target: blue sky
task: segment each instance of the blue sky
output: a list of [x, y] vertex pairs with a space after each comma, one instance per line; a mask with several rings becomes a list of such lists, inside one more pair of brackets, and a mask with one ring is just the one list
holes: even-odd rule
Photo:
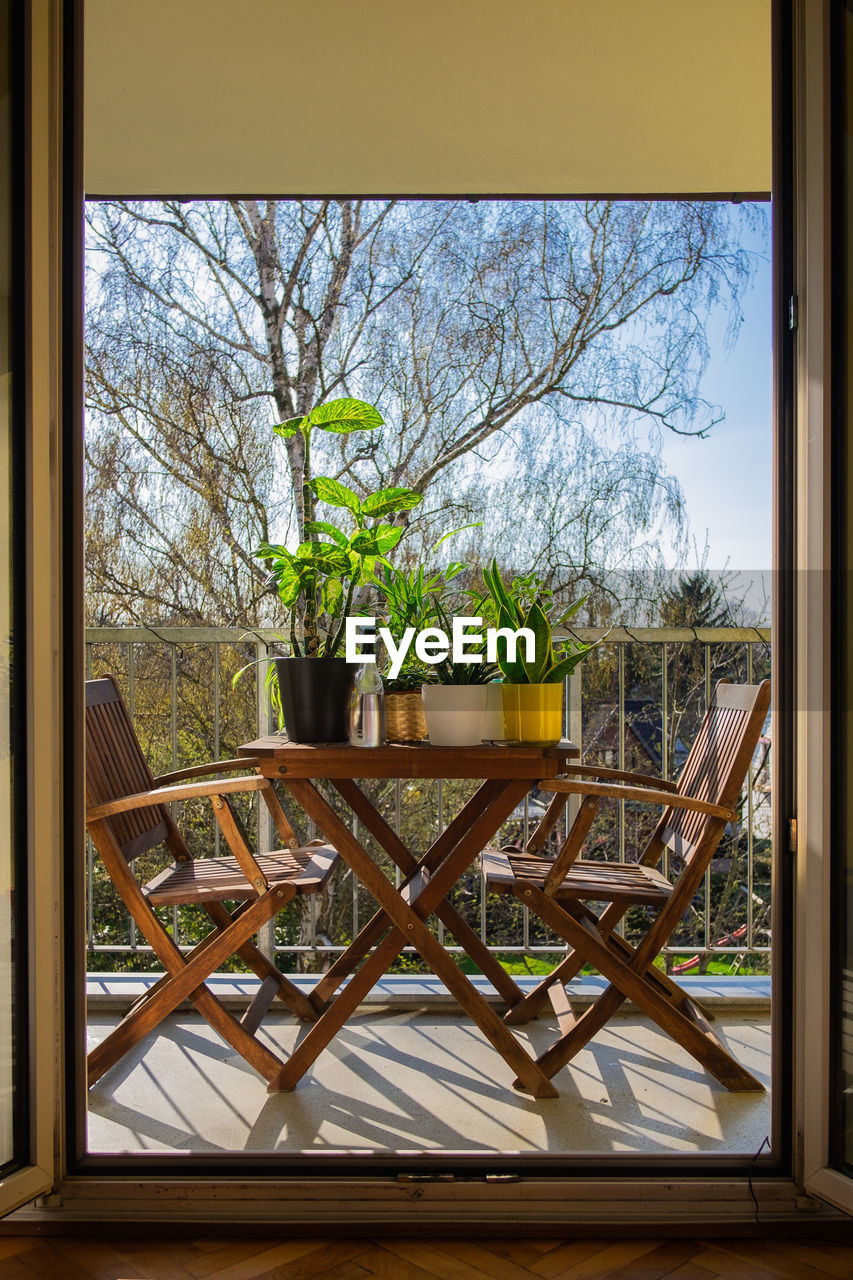
[[[692, 533], [701, 554], [707, 536], [707, 568], [747, 572], [768, 571], [771, 563], [771, 450], [772, 404], [770, 222], [763, 234], [752, 234], [745, 244], [758, 255], [753, 281], [743, 300], [744, 322], [733, 348], [725, 349], [725, 317], [715, 316], [710, 326], [711, 358], [702, 386], [704, 397], [721, 406], [726, 415], [705, 440], [681, 437], [667, 431], [662, 445], [666, 469], [678, 478], [684, 492]], [[681, 567], [674, 555], [667, 556], [673, 567]], [[695, 567], [694, 552], [686, 567]]]

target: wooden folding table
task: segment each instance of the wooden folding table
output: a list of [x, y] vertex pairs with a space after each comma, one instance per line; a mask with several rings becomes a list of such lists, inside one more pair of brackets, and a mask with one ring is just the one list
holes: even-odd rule
[[[310, 998], [318, 1017], [269, 1087], [270, 1091], [290, 1091], [406, 946], [412, 944], [515, 1073], [519, 1086], [537, 1097], [557, 1097], [556, 1089], [498, 1015], [452, 959], [424, 922], [434, 913], [509, 1005], [522, 999], [522, 992], [447, 898], [451, 890], [538, 780], [558, 776], [567, 760], [578, 756], [576, 745], [566, 741], [554, 746], [444, 748], [425, 744], [361, 749], [344, 744], [296, 745], [274, 735], [240, 746], [239, 754], [256, 758], [261, 774], [282, 783], [378, 903], [378, 911], [317, 984]], [[421, 857], [416, 857], [371, 803], [354, 779], [442, 779], [482, 779], [480, 787]], [[328, 781], [405, 877], [397, 889], [315, 786], [317, 780]]]

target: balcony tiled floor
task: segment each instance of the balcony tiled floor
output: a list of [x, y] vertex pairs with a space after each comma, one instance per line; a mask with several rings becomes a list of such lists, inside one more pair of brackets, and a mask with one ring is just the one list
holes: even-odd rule
[[[263, 1081], [194, 1014], [176, 1014], [89, 1091], [89, 1150], [94, 1153], [149, 1152], [241, 1153], [366, 1152], [382, 1153], [451, 1151], [566, 1155], [755, 1154], [770, 1131], [770, 1094], [729, 1094], [651, 1022], [630, 1010], [616, 1019], [555, 1079], [560, 1098], [539, 1102], [510, 1088], [511, 1072], [468, 1019], [439, 1009], [409, 1010], [366, 1006], [347, 1025], [291, 1094], [268, 1095]], [[771, 1026], [767, 1012], [717, 1012], [716, 1026], [737, 1058], [769, 1087]], [[286, 1054], [304, 1030], [293, 1018], [269, 1015], [263, 1033], [275, 1049]], [[522, 1041], [539, 1053], [555, 1037], [555, 1023], [545, 1017], [517, 1031]], [[88, 1026], [90, 1048], [118, 1021], [118, 1015], [95, 1011]]]

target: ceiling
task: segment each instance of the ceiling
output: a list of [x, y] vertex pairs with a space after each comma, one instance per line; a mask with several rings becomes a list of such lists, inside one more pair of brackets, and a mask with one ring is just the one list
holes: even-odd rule
[[771, 175], [770, 0], [428, 0], [147, 0], [143, 3], [85, 0], [85, 182], [90, 195], [358, 194], [744, 194], [769, 192]]

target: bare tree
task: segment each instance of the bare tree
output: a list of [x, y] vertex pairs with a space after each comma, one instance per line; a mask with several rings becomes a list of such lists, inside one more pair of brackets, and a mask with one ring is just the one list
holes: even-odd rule
[[589, 581], [666, 521], [677, 529], [682, 516], [678, 486], [662, 472], [661, 432], [706, 433], [719, 415], [698, 390], [707, 355], [705, 324], [714, 305], [726, 306], [734, 329], [750, 262], [738, 245], [735, 220], [751, 211], [703, 202], [242, 201], [100, 203], [89, 209], [88, 377], [89, 569], [91, 616], [220, 622], [266, 621], [262, 571], [250, 554], [260, 539], [296, 537], [302, 525], [302, 437], [274, 441], [268, 427], [335, 395], [357, 395], [380, 405], [388, 426], [380, 431], [325, 443], [313, 463], [357, 488], [404, 483], [427, 495], [408, 533], [411, 554], [449, 522], [488, 518], [488, 537], [513, 538], [560, 587], [581, 570]]

